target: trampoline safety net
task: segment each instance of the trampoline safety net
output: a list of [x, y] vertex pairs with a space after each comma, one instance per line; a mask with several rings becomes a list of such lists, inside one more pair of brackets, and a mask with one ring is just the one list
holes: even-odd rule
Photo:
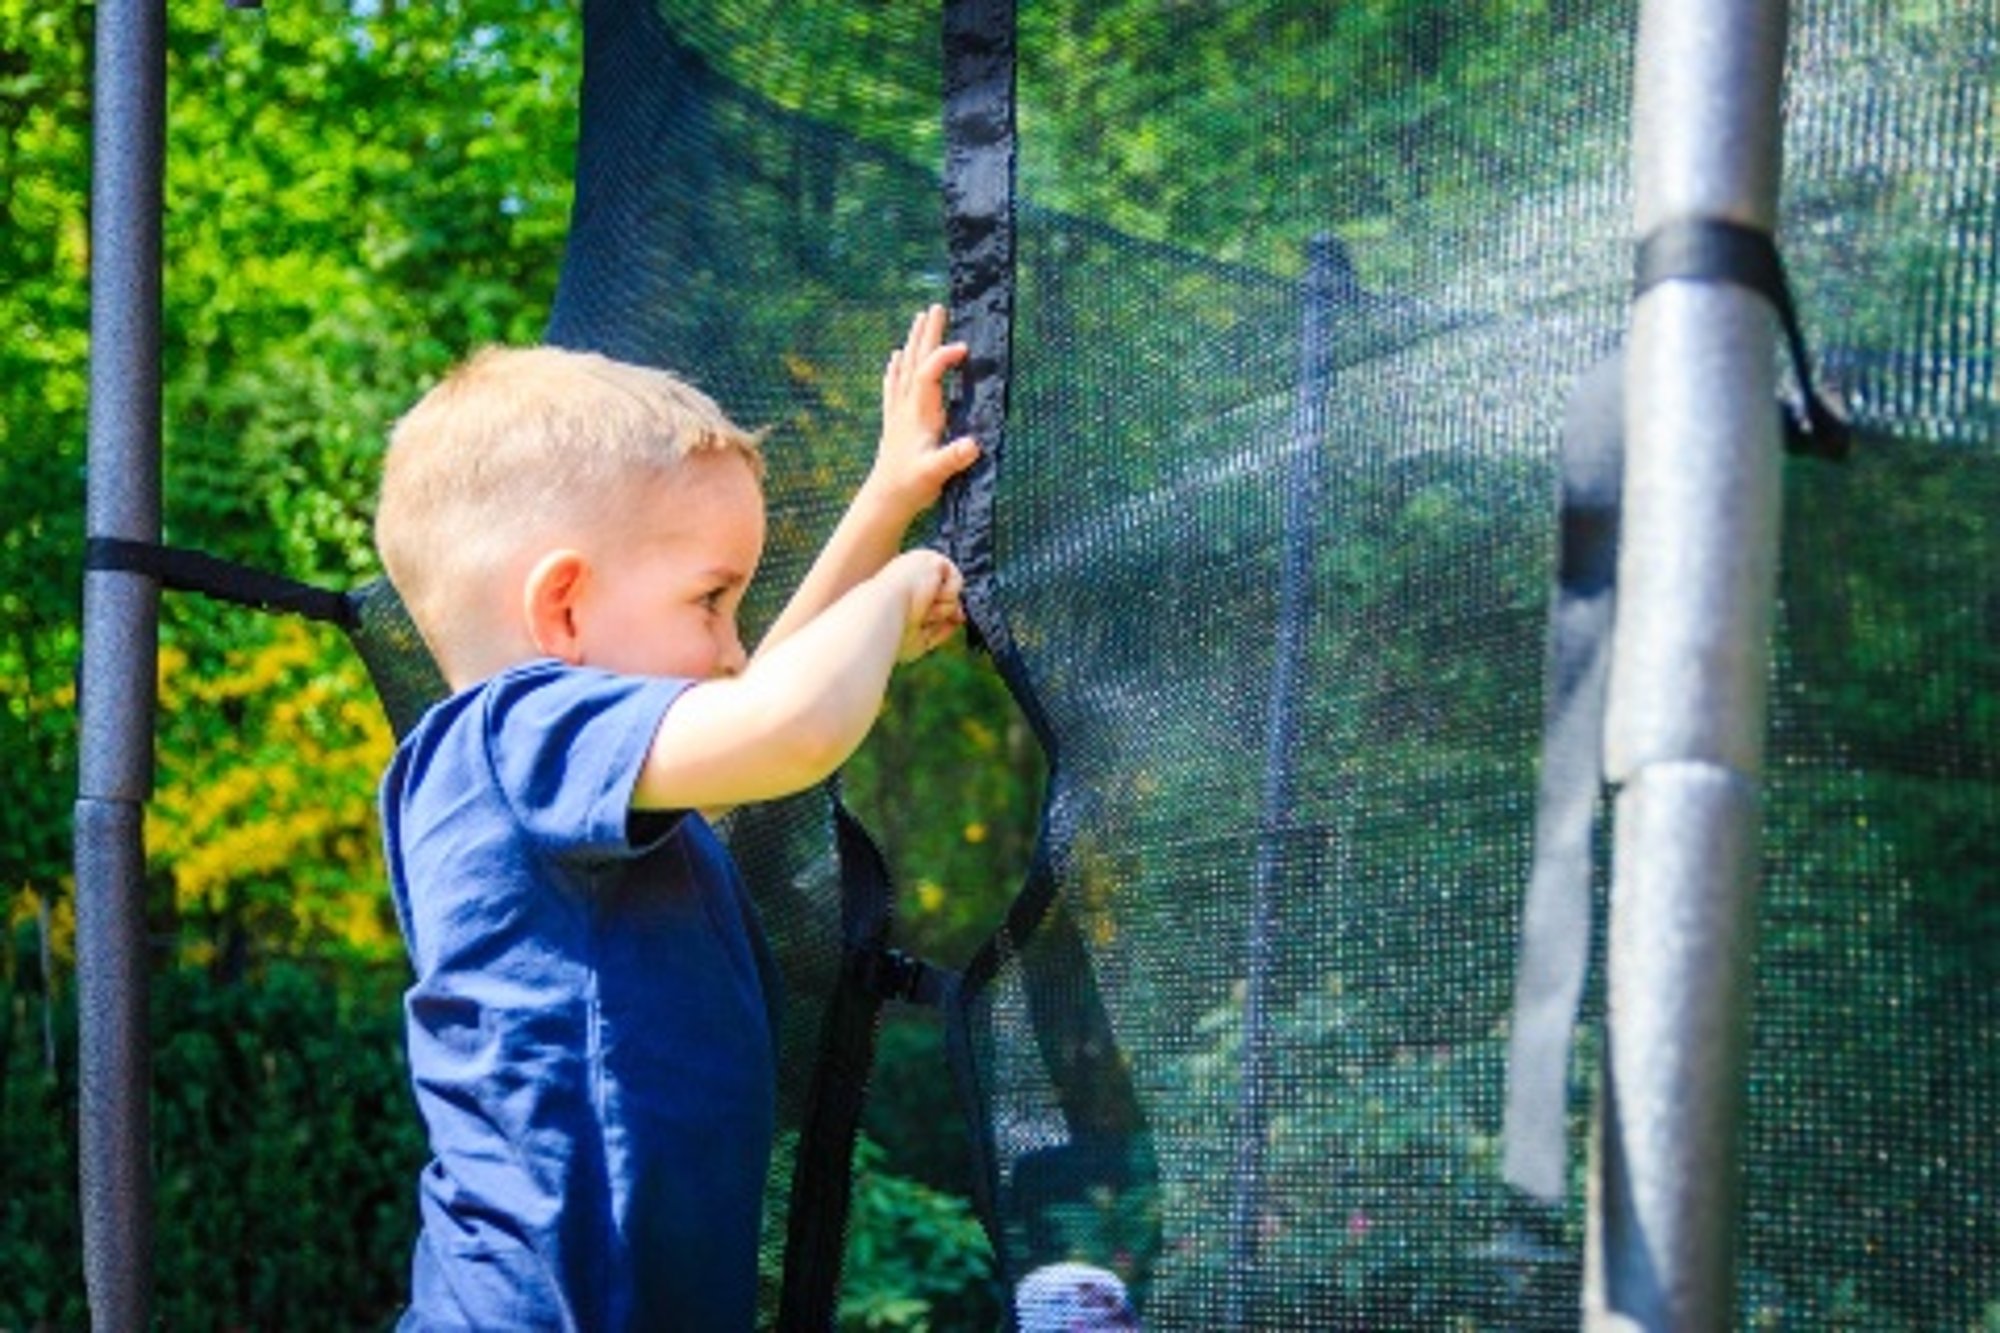
[[[1499, 1127], [1519, 908], [1530, 867], [1561, 425], [1571, 385], [1622, 337], [1633, 260], [1628, 169], [1634, 14], [1622, 3], [1114, 5], [1024, 1], [1019, 8], [1010, 395], [994, 453], [978, 626], [1047, 753], [1040, 842], [1013, 909], [943, 988], [952, 1060], [1003, 1290], [1065, 1259], [1113, 1271], [1149, 1329], [1572, 1328], [1582, 1283], [1584, 1148], [1602, 986], [1591, 987], [1573, 1066], [1571, 1199], [1552, 1217], [1518, 1203], [1500, 1179]], [[2000, 405], [1994, 381], [1999, 16], [1993, 6], [1809, 0], [1793, 6], [1780, 238], [1817, 363], [1857, 428], [1850, 462], [1789, 462], [1737, 1271], [1743, 1328], [1991, 1329], [2000, 1307]], [[764, 585], [790, 587], [838, 511], [890, 335], [950, 282], [940, 191], [943, 16], [934, 5], [788, 5], [765, 0], [590, 0], [576, 218], [549, 339], [683, 370], [771, 439], [774, 523]], [[737, 817], [732, 832], [787, 973], [788, 1124], [806, 1116], [814, 1057], [843, 1018], [842, 891], [832, 806], [820, 795]]]

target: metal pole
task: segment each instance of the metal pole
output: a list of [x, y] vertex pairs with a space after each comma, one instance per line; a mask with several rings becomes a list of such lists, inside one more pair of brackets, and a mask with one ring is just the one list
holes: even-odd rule
[[[1592, 1329], [1709, 1330], [1732, 1324], [1736, 1169], [1760, 842], [1759, 811], [1781, 502], [1774, 315], [1765, 299], [1741, 285], [1672, 279], [1649, 289], [1633, 306], [1627, 356], [1623, 536], [1607, 730], [1607, 774], [1619, 785], [1609, 937], [1606, 1078], [1594, 1164], [1585, 1318]], [[1641, 238], [1668, 222], [1697, 218], [1774, 228], [1781, 144], [1780, 91], [1787, 19], [1784, 0], [1645, 0], [1641, 14], [1634, 110], [1635, 225]]]
[[1267, 726], [1260, 835], [1253, 876], [1247, 937], [1243, 1036], [1224, 1324], [1230, 1331], [1246, 1327], [1253, 1309], [1249, 1290], [1264, 1194], [1264, 1150], [1269, 1121], [1271, 986], [1275, 967], [1279, 880], [1292, 826], [1300, 706], [1313, 603], [1313, 561], [1317, 552], [1328, 400], [1332, 379], [1333, 330], [1337, 304], [1355, 293], [1351, 261], [1337, 237], [1317, 235], [1308, 244], [1297, 385], [1291, 429], [1292, 460], [1282, 532], [1279, 608]]
[[[142, 811], [151, 787], [157, 658], [158, 586], [139, 575], [92, 570], [84, 575], [80, 709], [79, 795], [74, 814], [80, 1047], [80, 1170], [85, 1280], [94, 1329], [141, 1330], [149, 1324], [152, 1202]], [[91, 238], [91, 330], [86, 525], [90, 536], [157, 542], [160, 535], [160, 374], [161, 256], [166, 81], [164, 0], [99, 0], [96, 13]]]

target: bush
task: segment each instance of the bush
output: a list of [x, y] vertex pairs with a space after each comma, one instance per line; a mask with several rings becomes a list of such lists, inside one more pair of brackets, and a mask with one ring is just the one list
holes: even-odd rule
[[[401, 1031], [402, 967], [273, 962], [233, 982], [193, 967], [166, 972], [153, 982], [154, 1314], [160, 1326], [181, 1330], [279, 1328], [300, 1332], [387, 1327], [404, 1302], [417, 1217], [413, 1190], [426, 1150], [409, 1088]], [[52, 1008], [56, 1067], [44, 1060], [43, 1007], [36, 968], [19, 965], [0, 1013], [0, 1297], [0, 1330], [87, 1327], [78, 1191], [75, 1010], [67, 995]], [[999, 1318], [989, 1288], [991, 1257], [983, 1232], [965, 1201], [885, 1169], [884, 1150], [864, 1139], [859, 1150], [841, 1315], [842, 1329], [991, 1328]], [[18, 929], [15, 952], [33, 954], [32, 922]], [[782, 1151], [773, 1186], [779, 1199], [789, 1180]]]
[[[153, 998], [154, 1052], [155, 1316], [170, 1328], [352, 1329], [387, 1325], [403, 1300], [416, 1216], [410, 1191], [424, 1151], [403, 1065], [395, 969], [335, 980], [298, 964], [273, 964], [261, 974], [232, 985], [193, 969], [157, 976]], [[86, 1326], [78, 1219], [74, 1007], [59, 1008], [57, 1068], [49, 1070], [42, 1059], [37, 998], [18, 985], [10, 997], [0, 1111], [0, 1328], [70, 1328]]]

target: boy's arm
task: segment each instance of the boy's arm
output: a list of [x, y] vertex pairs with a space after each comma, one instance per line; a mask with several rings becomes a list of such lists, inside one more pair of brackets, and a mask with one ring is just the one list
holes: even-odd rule
[[933, 551], [915, 551], [899, 556], [768, 652], [761, 652], [740, 675], [702, 682], [686, 690], [664, 714], [631, 799], [634, 809], [717, 809], [794, 794], [830, 776], [860, 744], [877, 716], [893, 666], [926, 653], [950, 635], [962, 620], [959, 573], [949, 560]]
[[874, 466], [796, 592], [766, 633], [757, 650], [759, 656], [783, 642], [896, 556], [912, 521], [935, 502], [948, 480], [975, 462], [980, 447], [968, 437], [941, 445], [945, 422], [943, 377], [967, 355], [964, 343], [943, 343], [947, 312], [935, 304], [914, 317], [904, 345], [891, 354], [883, 376], [883, 429]]

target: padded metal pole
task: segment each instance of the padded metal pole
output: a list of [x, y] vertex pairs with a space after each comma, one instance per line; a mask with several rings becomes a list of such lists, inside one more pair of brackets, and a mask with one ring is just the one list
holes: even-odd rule
[[[150, 1075], [141, 813], [152, 782], [159, 585], [150, 578], [127, 572], [90, 571], [84, 576], [80, 708], [79, 794], [75, 812], [78, 985], [80, 1020], [80, 1169], [85, 1277], [93, 1328], [141, 1331], [149, 1325], [151, 1268]], [[160, 381], [161, 259], [166, 80], [164, 0], [98, 0], [95, 45], [91, 254], [91, 330], [86, 527], [90, 536], [157, 542], [160, 535]]]
[[[1782, 440], [1775, 394], [1776, 320], [1764, 297], [1730, 283], [1671, 280], [1649, 289], [1634, 305], [1627, 351], [1623, 525], [1607, 726], [1607, 774], [1623, 787], [1618, 800], [1609, 944], [1606, 1078], [1595, 1167], [1585, 1315], [1591, 1329], [1708, 1330], [1732, 1323], [1736, 1164], [1759, 846], [1757, 795], [1763, 766], [1769, 650], [1780, 522]], [[1783, 0], [1646, 0], [1641, 13], [1634, 119], [1635, 224], [1640, 238], [1670, 220], [1720, 219], [1769, 231], [1774, 225], [1781, 141], [1780, 94], [1787, 16]]]
[[80, 1177], [86, 1291], [93, 1329], [123, 1331], [149, 1328], [153, 1193], [150, 1166], [150, 1062], [146, 1031], [147, 985], [143, 883], [142, 805], [135, 802], [81, 799], [75, 809], [79, 1017], [82, 1031], [79, 1111]]

